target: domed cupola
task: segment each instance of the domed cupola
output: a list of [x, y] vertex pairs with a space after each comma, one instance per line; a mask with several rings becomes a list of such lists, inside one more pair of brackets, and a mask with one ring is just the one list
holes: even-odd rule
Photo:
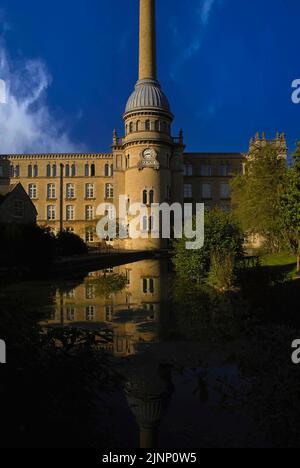
[[166, 112], [171, 114], [169, 102], [167, 98], [161, 89], [161, 87], [158, 81], [154, 79], [149, 79], [145, 78], [147, 79], [142, 79], [137, 82], [134, 92], [131, 95], [127, 103], [126, 107], [125, 114], [136, 111], [151, 110], [158, 110]]

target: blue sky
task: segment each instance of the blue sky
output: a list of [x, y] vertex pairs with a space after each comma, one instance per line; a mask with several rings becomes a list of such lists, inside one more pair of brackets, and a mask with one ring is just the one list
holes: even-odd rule
[[[157, 0], [158, 32], [158, 65], [160, 81], [175, 113], [174, 134], [183, 127], [188, 151], [247, 151], [248, 139], [258, 131], [265, 131], [270, 138], [278, 131], [287, 133], [290, 150], [300, 135], [300, 107], [291, 102], [291, 82], [300, 77], [299, 34], [300, 0]], [[14, 113], [6, 111], [0, 115], [5, 124], [0, 131], [0, 152], [57, 150], [56, 144], [67, 150], [109, 151], [113, 127], [123, 134], [121, 115], [137, 78], [138, 38], [138, 0], [86, 0], [82, 1], [60, 0], [26, 0], [5, 0], [0, 2], [0, 19], [1, 47], [5, 57], [5, 66], [0, 66], [0, 78], [10, 81], [10, 93], [15, 99]], [[26, 110], [21, 104], [32, 88], [39, 90]]]

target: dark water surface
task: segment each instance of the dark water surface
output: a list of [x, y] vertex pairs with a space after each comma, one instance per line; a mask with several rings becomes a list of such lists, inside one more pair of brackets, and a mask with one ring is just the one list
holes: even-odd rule
[[84, 278], [69, 278], [61, 281], [25, 283], [2, 287], [0, 293], [1, 304], [0, 335], [7, 343], [7, 366], [1, 366], [1, 394], [2, 444], [7, 447], [142, 447], [175, 448], [295, 446], [299, 437], [299, 406], [300, 391], [299, 370], [290, 362], [290, 344], [294, 331], [279, 324], [258, 325], [240, 294], [222, 295], [207, 289], [195, 290], [177, 283], [167, 260], [147, 260], [103, 271], [90, 273]]

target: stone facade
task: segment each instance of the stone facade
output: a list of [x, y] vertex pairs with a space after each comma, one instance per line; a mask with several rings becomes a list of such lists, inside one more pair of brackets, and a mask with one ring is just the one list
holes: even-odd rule
[[[64, 154], [10, 155], [6, 157], [6, 166], [5, 170], [7, 175], [7, 160], [11, 161], [10, 175], [15, 182], [21, 182], [36, 207], [38, 214], [38, 223], [43, 226], [49, 226], [55, 231], [62, 229], [73, 231], [90, 244], [100, 243], [96, 234], [97, 214], [97, 207], [103, 203], [118, 205], [119, 196], [123, 195], [131, 204], [145, 202], [148, 208], [148, 216], [140, 230], [148, 232], [151, 222], [150, 211], [152, 203], [197, 202], [205, 203], [208, 210], [217, 205], [228, 211], [231, 206], [229, 183], [232, 177], [242, 172], [246, 154], [238, 153], [184, 153], [185, 148], [182, 130], [177, 138], [172, 136], [173, 115], [168, 100], [157, 81], [156, 58], [155, 0], [140, 0], [140, 34], [139, 77], [134, 90], [128, 100], [123, 118], [125, 137], [119, 138], [114, 130], [111, 153], [100, 154]], [[167, 242], [161, 239], [148, 239], [119, 241], [115, 240], [115, 245], [125, 249], [158, 249], [167, 247]], [[266, 137], [257, 135], [250, 143], [249, 156], [260, 146], [267, 143]], [[286, 154], [286, 144], [284, 135], [278, 135], [274, 141], [280, 150]], [[119, 225], [124, 223], [121, 214], [117, 211]]]
[[261, 136], [258, 132], [253, 139], [251, 138], [249, 146], [249, 151], [246, 157], [253, 158], [258, 154], [261, 149], [269, 145], [273, 147], [278, 153], [279, 158], [287, 159], [287, 154], [288, 150], [287, 145], [285, 134], [283, 133], [281, 134], [277, 132], [275, 140], [268, 140], [263, 132]]
[[95, 230], [96, 222], [96, 210], [99, 204], [113, 199], [114, 179], [113, 154], [44, 154], [39, 155], [10, 155], [11, 169], [12, 178], [21, 182], [36, 207], [38, 214], [37, 222], [42, 226], [49, 226], [55, 233], [60, 230], [62, 218], [63, 229], [74, 232], [90, 243], [96, 242]]
[[[140, 344], [159, 341], [160, 326], [168, 319], [168, 309], [167, 305], [169, 291], [166, 285], [167, 265], [155, 260], [148, 260], [134, 264], [118, 266], [106, 272], [109, 278], [110, 273], [125, 276], [127, 281], [126, 288], [109, 296], [102, 295], [97, 288], [99, 284], [99, 273], [91, 273], [81, 285], [71, 285], [68, 291], [63, 293], [57, 289], [55, 306], [51, 318], [43, 325], [60, 326], [88, 326], [92, 323], [103, 323], [103, 328], [112, 330], [112, 340], [101, 345], [117, 357], [125, 357], [136, 353]], [[130, 321], [120, 320], [120, 316], [125, 314], [130, 313]], [[164, 318], [160, 314], [162, 305], [164, 309]]]

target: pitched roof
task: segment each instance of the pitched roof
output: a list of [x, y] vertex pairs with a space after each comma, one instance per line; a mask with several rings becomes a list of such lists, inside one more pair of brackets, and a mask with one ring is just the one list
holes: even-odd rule
[[28, 200], [34, 208], [36, 212], [36, 208], [32, 201], [25, 190], [21, 183], [15, 183], [13, 184], [8, 185], [10, 186], [5, 186], [1, 187], [0, 185], [0, 205], [14, 192], [15, 188], [16, 190], [19, 186], [26, 196]]
[[2, 204], [6, 198], [11, 194], [18, 184], [9, 184], [11, 185], [7, 186], [0, 187], [0, 204]]

